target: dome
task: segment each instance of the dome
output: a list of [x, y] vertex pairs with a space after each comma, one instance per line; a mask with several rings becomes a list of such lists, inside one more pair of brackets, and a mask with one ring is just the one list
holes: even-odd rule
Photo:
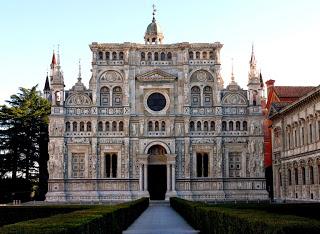
[[160, 25], [156, 22], [155, 17], [155, 9], [153, 13], [153, 18], [151, 23], [148, 26], [146, 30], [144, 38], [145, 40], [145, 44], [162, 44], [163, 38], [164, 38]]

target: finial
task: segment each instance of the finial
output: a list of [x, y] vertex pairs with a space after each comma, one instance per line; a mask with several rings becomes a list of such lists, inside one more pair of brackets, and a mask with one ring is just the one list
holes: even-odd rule
[[57, 60], [57, 64], [60, 65], [60, 46], [58, 43], [57, 48], [57, 57], [58, 55]]
[[152, 5], [153, 9], [153, 14], [152, 12], [153, 17], [152, 22], [155, 22], [155, 18], [156, 8], [155, 4]]
[[79, 57], [79, 67], [78, 80], [80, 83], [81, 79], [81, 60]]
[[233, 83], [235, 79], [234, 76], [234, 60], [232, 57], [231, 61], [232, 59], [232, 69], [231, 76], [231, 80]]

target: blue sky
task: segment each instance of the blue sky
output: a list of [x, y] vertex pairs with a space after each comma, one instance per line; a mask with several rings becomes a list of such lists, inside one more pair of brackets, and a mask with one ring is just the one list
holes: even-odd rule
[[60, 44], [61, 63], [65, 78], [66, 88], [70, 88], [76, 81], [78, 70], [78, 61], [81, 57], [83, 83], [87, 86], [91, 75], [90, 71], [91, 55], [88, 45], [92, 42], [132, 42], [143, 43], [144, 32], [152, 17], [152, 4], [156, 3], [157, 13], [156, 17], [164, 32], [165, 43], [187, 42], [212, 42], [219, 41], [224, 44], [221, 52], [222, 62], [222, 73], [226, 85], [230, 82], [231, 58], [234, 58], [234, 67], [236, 80], [244, 89], [247, 82], [251, 44], [254, 42], [258, 66], [262, 71], [264, 79], [275, 79], [277, 85], [320, 85], [319, 69], [320, 41], [320, 0], [314, 0], [254, 0], [227, 0], [223, 1], [211, 0], [153, 0], [120, 0], [116, 1], [102, 0], [37, 0], [9, 0], [0, 2], [0, 105], [13, 94], [17, 92], [19, 86], [30, 87], [38, 83], [42, 90], [47, 71], [49, 67], [53, 50]]

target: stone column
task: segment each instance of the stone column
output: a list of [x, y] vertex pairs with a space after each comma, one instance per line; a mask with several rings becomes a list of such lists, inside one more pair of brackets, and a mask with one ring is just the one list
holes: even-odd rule
[[139, 190], [142, 191], [143, 191], [143, 179], [142, 175], [143, 171], [142, 168], [142, 164], [139, 164]]
[[174, 164], [170, 165], [172, 166], [172, 176], [171, 174], [172, 178], [172, 191], [175, 191], [175, 165]]
[[147, 179], [148, 175], [147, 166], [148, 165], [144, 164], [144, 191], [147, 191], [148, 189]]
[[170, 164], [165, 165], [167, 166], [167, 191], [170, 191]]

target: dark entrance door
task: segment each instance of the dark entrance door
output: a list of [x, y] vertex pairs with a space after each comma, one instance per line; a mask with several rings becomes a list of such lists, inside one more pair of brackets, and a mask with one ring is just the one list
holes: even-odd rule
[[148, 189], [150, 196], [150, 200], [163, 200], [165, 199], [166, 187], [167, 187], [166, 182], [166, 165], [148, 165]]

